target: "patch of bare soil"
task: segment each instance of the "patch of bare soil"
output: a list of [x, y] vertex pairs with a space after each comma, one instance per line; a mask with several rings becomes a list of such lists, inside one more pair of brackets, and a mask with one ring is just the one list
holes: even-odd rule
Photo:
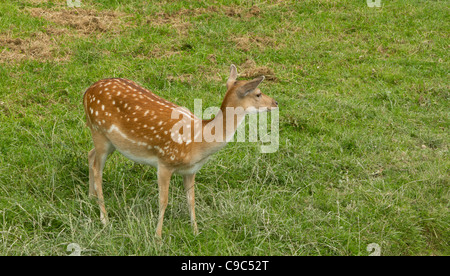
[[181, 54], [181, 51], [177, 50], [175, 47], [169, 48], [171, 49], [166, 49], [159, 47], [158, 47], [153, 50], [146, 56], [142, 55], [138, 56], [143, 59], [154, 58], [169, 58], [175, 55], [177, 55]]
[[185, 19], [189, 17], [193, 17], [208, 14], [223, 14], [229, 17], [242, 17], [249, 18], [259, 16], [261, 11], [257, 6], [253, 6], [250, 8], [245, 8], [237, 6], [209, 6], [205, 8], [182, 9], [178, 11], [170, 13], [161, 12], [157, 14], [148, 20], [158, 23], [172, 23], [175, 21]]
[[67, 55], [59, 55], [60, 48], [50, 34], [41, 32], [37, 32], [26, 38], [13, 38], [7, 34], [0, 34], [0, 62], [7, 62], [20, 61], [26, 59], [45, 61], [45, 60], [60, 61], [68, 60], [69, 56]]
[[44, 32], [37, 32], [28, 37], [13, 37], [9, 34], [0, 34], [0, 62], [4, 62], [21, 61], [25, 59], [44, 61], [64, 61], [69, 59], [70, 55], [60, 52], [65, 38], [87, 36], [93, 34], [100, 34], [105, 32], [112, 33], [118, 33], [124, 24], [120, 21], [126, 14], [113, 11], [99, 11], [77, 8], [60, 7], [51, 9], [37, 8], [30, 8], [25, 10], [32, 16], [42, 18], [61, 26], [48, 26]]
[[147, 24], [155, 26], [168, 25], [175, 29], [177, 31], [178, 35], [187, 35], [189, 30], [192, 26], [192, 23], [187, 20], [186, 18], [169, 15], [165, 13], [159, 13], [155, 16], [147, 19]]
[[183, 9], [179, 11], [173, 13], [169, 13], [161, 12], [157, 13], [153, 16], [147, 18], [147, 24], [155, 26], [168, 25], [176, 30], [179, 35], [187, 35], [189, 30], [192, 26], [192, 23], [190, 21], [190, 16], [196, 16], [216, 10], [216, 7], [211, 7], [212, 8]]
[[265, 49], [266, 47], [275, 48], [277, 47], [276, 43], [274, 39], [270, 37], [262, 37], [247, 35], [243, 36], [235, 36], [230, 39], [235, 44], [238, 49], [243, 51], [246, 52], [250, 51], [252, 48]]
[[167, 78], [168, 81], [177, 81], [187, 83], [191, 83], [192, 79], [193, 79], [193, 75], [191, 74], [182, 74], [180, 75], [175, 76], [171, 75], [168, 75]]
[[225, 84], [225, 80], [224, 78], [226, 74], [226, 69], [224, 72], [224, 68], [220, 65], [219, 67], [215, 66], [216, 62], [216, 56], [212, 54], [207, 57], [208, 61], [209, 59], [213, 65], [211, 66], [200, 65], [198, 68], [198, 74], [200, 75], [209, 82], [219, 82]]
[[257, 6], [253, 6], [250, 8], [246, 8], [235, 6], [230, 6], [226, 7], [223, 7], [222, 10], [226, 16], [230, 17], [247, 18], [251, 18], [260, 15], [261, 11]]
[[[34, 4], [38, 4], [47, 3], [50, 1], [48, 0], [28, 0], [29, 3]], [[60, 5], [67, 5], [65, 0], [64, 3], [52, 3], [57, 5], [59, 4]]]
[[216, 55], [212, 54], [210, 54], [210, 56], [209, 54], [207, 58], [211, 63], [216, 64], [216, 57], [217, 59]]
[[238, 75], [244, 78], [254, 78], [263, 75], [265, 76], [266, 80], [273, 81], [277, 81], [277, 77], [275, 75], [274, 71], [270, 68], [266, 66], [257, 66], [255, 61], [251, 60], [252, 59], [247, 59], [244, 63], [240, 65], [242, 72]]
[[169, 25], [177, 30], [178, 34], [182, 35], [186, 35], [191, 27], [192, 27], [192, 23], [190, 23], [190, 17], [193, 17], [208, 14], [210, 15], [215, 14], [224, 14], [229, 17], [244, 18], [249, 18], [259, 16], [261, 10], [256, 6], [249, 8], [244, 8], [236, 6], [224, 6], [220, 7], [214, 6], [208, 6], [210, 7], [202, 8], [184, 9], [171, 13], [162, 12], [158, 13], [153, 16], [147, 18], [147, 24], [154, 25], [162, 25], [166, 24]]
[[128, 15], [127, 14], [114, 11], [100, 11], [78, 8], [68, 8], [55, 10], [51, 9], [35, 8], [31, 8], [27, 11], [34, 17], [39, 17], [57, 24], [60, 25], [68, 26], [77, 30], [77, 33], [83, 35], [89, 35], [96, 32], [101, 32], [99, 33], [107, 32], [118, 33], [124, 24], [120, 20]]
[[0, 113], [2, 113], [6, 115], [7, 116], [11, 115], [10, 114], [10, 111], [8, 107], [6, 106], [5, 102], [1, 101], [0, 102]]

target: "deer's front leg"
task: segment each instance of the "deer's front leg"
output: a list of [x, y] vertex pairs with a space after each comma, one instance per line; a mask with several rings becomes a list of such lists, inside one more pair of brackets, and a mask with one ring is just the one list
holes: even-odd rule
[[162, 228], [164, 215], [168, 202], [169, 187], [170, 181], [173, 171], [170, 169], [161, 164], [159, 164], [158, 169], [158, 174], [157, 172], [158, 177], [159, 199], [159, 215], [157, 227], [155, 236], [159, 238], [161, 238]]
[[190, 214], [191, 222], [192, 228], [193, 226], [194, 234], [196, 235], [198, 234], [198, 230], [196, 221], [195, 212], [195, 191], [194, 193], [195, 174], [191, 174], [189, 175], [184, 175], [183, 178], [184, 185], [186, 193], [189, 210]]
[[103, 135], [95, 131], [92, 131], [92, 135], [95, 149], [90, 151], [89, 156], [90, 189], [89, 189], [91, 197], [92, 196], [98, 197], [97, 198], [100, 209], [100, 219], [103, 224], [106, 225], [108, 220], [107, 214], [104, 202], [102, 187], [102, 177], [103, 171], [108, 155], [114, 151], [115, 149], [109, 140]]

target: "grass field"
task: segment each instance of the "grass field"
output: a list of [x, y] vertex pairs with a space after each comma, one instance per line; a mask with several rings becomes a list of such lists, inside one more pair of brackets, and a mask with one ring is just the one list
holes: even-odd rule
[[[382, 255], [450, 255], [449, 177], [450, 173], [449, 142], [449, 89], [450, 7], [448, 1], [382, 0], [382, 8], [368, 8], [366, 0], [244, 1], [149, 1], [81, 0], [81, 8], [68, 8], [65, 1], [0, 1], [0, 255], [68, 255], [67, 246], [71, 243], [79, 244], [83, 255], [369, 255], [367, 245], [378, 243]], [[192, 110], [194, 99], [203, 99], [203, 107], [219, 106], [225, 93], [229, 67], [233, 62], [244, 80], [266, 74], [260, 89], [280, 103], [280, 147], [276, 153], [262, 154], [259, 150], [260, 143], [231, 143], [211, 159], [196, 176], [196, 211], [200, 235], [193, 235], [181, 176], [172, 180], [161, 242], [154, 238], [158, 212], [158, 192], [155, 169], [133, 163], [116, 152], [108, 160], [104, 175], [104, 192], [111, 223], [105, 227], [100, 223], [97, 202], [88, 198], [88, 169], [87, 154], [93, 145], [83, 114], [82, 96], [86, 88], [99, 79], [110, 77], [122, 77], [134, 80], [163, 97]]]

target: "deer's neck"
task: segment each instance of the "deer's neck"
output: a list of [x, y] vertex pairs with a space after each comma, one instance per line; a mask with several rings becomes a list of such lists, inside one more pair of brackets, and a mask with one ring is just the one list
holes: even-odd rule
[[[203, 123], [204, 136], [212, 132], [219, 143], [226, 143], [230, 141], [233, 137], [237, 129], [244, 119], [245, 117], [245, 113], [243, 109], [242, 110], [236, 109], [232, 107], [224, 107], [222, 106], [220, 110], [213, 120], [204, 120]], [[208, 123], [215, 127], [213, 131], [209, 131]], [[215, 133], [217, 129], [218, 133]]]
[[220, 110], [213, 119], [207, 120], [202, 120], [202, 140], [194, 144], [197, 146], [196, 151], [198, 152], [202, 159], [208, 157], [222, 148], [232, 139], [239, 125], [243, 122], [245, 118], [245, 114], [243, 110], [236, 110], [233, 108], [227, 108], [222, 106]]

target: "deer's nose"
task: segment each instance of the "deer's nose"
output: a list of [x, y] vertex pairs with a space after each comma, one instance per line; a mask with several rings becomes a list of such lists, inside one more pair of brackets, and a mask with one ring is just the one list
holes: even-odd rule
[[274, 100], [274, 105], [278, 106], [278, 102]]

